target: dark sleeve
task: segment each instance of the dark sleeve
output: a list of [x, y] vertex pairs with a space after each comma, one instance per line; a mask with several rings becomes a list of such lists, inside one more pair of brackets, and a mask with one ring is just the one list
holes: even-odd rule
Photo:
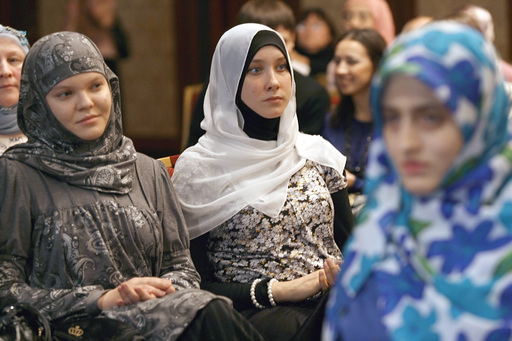
[[307, 134], [318, 135], [321, 133], [325, 117], [330, 108], [330, 97], [326, 89], [315, 80], [313, 78], [304, 76], [298, 73], [295, 73], [296, 87], [297, 115], [299, 123], [299, 130]]
[[352, 213], [348, 196], [348, 192], [345, 187], [343, 190], [332, 193], [331, 195], [334, 205], [335, 212], [334, 223], [334, 235], [335, 241], [339, 248], [342, 250], [346, 242], [352, 231], [355, 221], [354, 217]]
[[[213, 268], [209, 262], [206, 251], [206, 245], [209, 234], [205, 234], [192, 240], [191, 241], [191, 252], [193, 261], [201, 277], [201, 289], [207, 290], [215, 294], [225, 296], [231, 299], [235, 308], [240, 311], [248, 309], [254, 308], [250, 295], [251, 283], [223, 283], [216, 280], [214, 275]], [[270, 306], [267, 294], [268, 279], [257, 284], [255, 293], [257, 301], [261, 304], [266, 306]]]
[[203, 106], [205, 98], [207, 88], [208, 84], [208, 80], [204, 84], [203, 88], [199, 95], [195, 104], [190, 124], [189, 131], [189, 135], [187, 143], [187, 147], [193, 146], [197, 143], [199, 139], [205, 132], [200, 126], [201, 121], [204, 119], [204, 110]]

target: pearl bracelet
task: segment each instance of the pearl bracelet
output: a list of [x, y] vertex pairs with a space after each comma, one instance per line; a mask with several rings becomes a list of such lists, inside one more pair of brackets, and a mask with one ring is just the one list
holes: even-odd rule
[[252, 302], [256, 308], [260, 309], [264, 309], [266, 307], [258, 303], [257, 298], [256, 300], [255, 289], [257, 284], [263, 280], [260, 277], [259, 279], [255, 279], [252, 283], [250, 290], [250, 297]]
[[273, 278], [269, 281], [268, 286], [268, 291], [267, 289], [268, 294], [268, 298], [270, 302], [271, 306], [275, 306], [277, 305], [275, 301], [273, 296], [272, 287], [275, 282], [279, 282], [274, 278]]

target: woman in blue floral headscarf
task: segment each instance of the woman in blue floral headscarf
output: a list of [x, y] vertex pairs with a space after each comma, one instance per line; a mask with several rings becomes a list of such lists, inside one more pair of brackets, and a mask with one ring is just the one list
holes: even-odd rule
[[369, 200], [344, 251], [345, 262], [329, 301], [323, 336], [323, 340], [512, 340], [512, 181], [512, 154], [511, 129], [506, 120], [510, 105], [506, 96], [494, 49], [479, 32], [463, 25], [451, 22], [438, 22], [399, 37], [387, 53], [372, 83], [371, 99], [375, 122], [375, 134], [369, 154], [366, 190]]

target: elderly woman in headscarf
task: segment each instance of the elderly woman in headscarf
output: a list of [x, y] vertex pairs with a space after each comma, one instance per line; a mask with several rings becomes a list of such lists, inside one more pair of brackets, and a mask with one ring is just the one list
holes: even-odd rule
[[511, 217], [512, 197], [512, 132], [507, 117], [511, 103], [506, 95], [495, 49], [480, 32], [460, 23], [441, 20], [400, 36], [385, 56], [372, 84], [371, 101], [374, 115], [375, 131], [370, 149], [365, 191], [368, 195], [368, 202], [344, 251], [345, 265], [330, 296], [323, 340], [510, 340], [512, 336], [512, 266], [512, 221]]
[[0, 267], [2, 274], [0, 293], [1, 301], [30, 304], [51, 321], [88, 317], [107, 318], [127, 323], [149, 340], [204, 340], [220, 338], [229, 339], [262, 339], [249, 323], [234, 310], [228, 300], [199, 289], [199, 277], [190, 258], [188, 233], [165, 166], [161, 163], [135, 151], [131, 140], [123, 136], [118, 78], [106, 65], [98, 49], [90, 39], [78, 33], [59, 32], [41, 38], [30, 50], [23, 66], [18, 120], [21, 129], [29, 138], [28, 142], [11, 147], [0, 160]]
[[306, 339], [319, 338], [319, 324], [305, 322], [321, 319], [324, 309], [314, 309], [323, 304], [326, 290], [332, 285], [342, 257], [340, 250], [352, 226], [352, 220], [343, 172], [346, 158], [323, 138], [299, 133], [296, 113], [295, 86], [290, 60], [283, 38], [275, 31], [260, 24], [241, 24], [226, 32], [219, 41], [213, 57], [210, 79], [205, 101], [205, 118], [200, 125], [206, 132], [196, 144], [183, 152], [177, 162], [172, 179], [191, 235], [193, 259], [203, 279], [202, 287], [231, 298], [236, 308], [244, 313], [268, 340], [287, 339], [304, 326], [313, 326], [308, 330], [317, 335]]
[[17, 123], [17, 105], [19, 96], [21, 71], [24, 59], [29, 49], [29, 43], [26, 37], [26, 33], [0, 24], [0, 155], [9, 147], [18, 143], [25, 142], [27, 139], [20, 130]]

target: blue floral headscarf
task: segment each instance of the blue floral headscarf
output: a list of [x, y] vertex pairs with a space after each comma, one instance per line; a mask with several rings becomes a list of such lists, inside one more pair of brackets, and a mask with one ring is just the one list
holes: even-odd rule
[[[369, 278], [375, 283], [382, 321], [391, 340], [512, 340], [512, 180], [512, 153], [511, 128], [507, 120], [510, 104], [506, 95], [494, 48], [477, 30], [452, 22], [438, 22], [399, 37], [386, 54], [372, 82], [371, 104], [374, 115], [375, 130], [370, 149], [365, 190], [368, 196], [368, 202], [344, 251], [345, 263], [330, 298], [324, 330], [324, 340], [340, 339], [340, 313], [348, 307]], [[451, 112], [463, 136], [464, 145], [438, 189], [429, 195], [420, 197], [411, 194], [404, 188], [387, 152], [382, 135], [381, 98], [388, 79], [395, 74], [405, 74], [423, 82]]]

